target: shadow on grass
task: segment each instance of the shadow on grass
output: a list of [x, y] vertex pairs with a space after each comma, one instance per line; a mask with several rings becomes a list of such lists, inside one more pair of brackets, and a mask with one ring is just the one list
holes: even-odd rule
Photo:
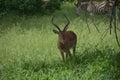
[[111, 65], [109, 66], [111, 66], [111, 70], [110, 70], [113, 76], [112, 75], [113, 79], [114, 80], [119, 80], [120, 78], [120, 52], [110, 57], [110, 61]]
[[87, 67], [91, 65], [91, 66], [95, 66], [98, 67], [95, 65], [99, 64], [97, 65], [104, 69], [103, 72], [103, 73], [107, 73], [110, 74], [111, 78], [113, 78], [115, 80], [119, 78], [120, 78], [120, 52], [117, 52], [112, 49], [108, 48], [109, 49], [102, 50], [104, 51], [97, 49], [91, 52], [87, 50], [86, 49], [83, 53], [77, 52], [77, 55], [71, 60], [69, 60], [65, 63], [61, 61], [63, 60], [59, 61], [56, 61], [49, 63], [43, 61], [39, 62], [36, 62], [36, 63], [29, 60], [27, 60], [23, 59], [21, 67], [24, 70], [28, 70], [28, 71], [30, 70], [34, 72], [38, 72], [41, 71], [45, 74], [49, 74], [47, 73], [50, 72], [52, 70], [54, 70], [55, 73], [59, 72], [59, 70], [62, 70], [63, 71], [67, 69], [68, 70], [72, 70], [76, 72], [78, 72], [78, 69], [84, 69], [81, 71], [84, 71]]
[[[97, 64], [104, 69], [103, 72], [104, 73], [106, 73], [110, 75], [113, 80], [117, 80], [120, 79], [120, 51], [117, 52], [112, 49], [108, 49], [110, 48], [103, 50], [104, 51], [96, 50], [92, 52], [88, 52], [86, 49], [81, 55], [77, 55], [75, 58], [75, 61], [76, 65], [80, 65], [82, 67], [83, 66], [85, 68], [90, 65], [94, 66], [93, 62], [94, 63]], [[101, 64], [105, 62], [107, 64]]]

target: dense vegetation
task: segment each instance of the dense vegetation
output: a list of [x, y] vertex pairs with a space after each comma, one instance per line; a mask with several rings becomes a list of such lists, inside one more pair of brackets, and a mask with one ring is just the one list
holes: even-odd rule
[[[109, 35], [109, 31], [106, 36], [102, 36], [108, 27], [109, 19], [107, 16], [103, 15], [99, 15], [95, 16], [95, 22], [100, 31], [100, 33], [98, 33], [93, 25], [89, 16], [86, 17], [88, 17], [88, 21], [90, 25], [91, 32], [90, 34], [86, 26], [84, 12], [82, 12], [80, 16], [76, 16], [75, 11], [74, 4], [72, 3], [65, 3], [61, 6], [61, 10], [55, 12], [55, 13], [52, 14], [57, 16], [56, 17], [55, 22], [62, 28], [64, 27], [62, 27], [66, 22], [66, 21], [62, 16], [61, 14], [64, 13], [68, 16], [71, 22], [69, 26], [69, 30], [73, 30], [77, 35], [77, 41], [78, 39], [77, 46], [76, 55], [73, 60], [69, 60], [65, 63], [63, 63], [60, 53], [56, 46], [57, 44], [57, 35], [55, 35], [52, 31], [53, 28], [56, 28], [50, 23], [52, 15], [46, 15], [42, 16], [38, 14], [30, 16], [23, 15], [21, 16], [11, 13], [4, 15], [6, 16], [0, 17], [0, 80], [119, 80], [120, 78], [120, 50], [118, 46], [117, 45], [113, 31], [111, 35]], [[120, 26], [120, 23], [117, 23], [118, 27]], [[120, 38], [120, 32], [118, 32], [119, 36]]]
[[33, 13], [34, 13], [38, 12], [42, 14], [46, 14], [53, 13], [56, 9], [60, 9], [61, 1], [62, 0], [49, 0], [51, 1], [48, 0], [48, 2], [46, 2], [42, 0], [0, 0], [0, 11], [13, 11], [13, 10], [20, 13], [30, 13], [28, 14]]
[[[5, 0], [0, 0], [0, 15], [6, 13], [10, 13], [8, 12], [14, 11], [14, 13], [25, 14], [32, 14], [36, 13], [45, 14], [50, 14], [54, 12], [56, 10], [62, 9], [61, 8], [61, 4], [65, 2], [77, 2], [77, 0]], [[102, 1], [100, 0], [92, 0], [95, 1]], [[84, 1], [86, 0], [78, 0], [79, 1]], [[88, 0], [85, 1], [89, 1], [90, 0]]]

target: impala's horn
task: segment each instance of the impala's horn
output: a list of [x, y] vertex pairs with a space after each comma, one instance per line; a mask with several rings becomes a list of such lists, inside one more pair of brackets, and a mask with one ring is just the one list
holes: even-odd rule
[[54, 15], [51, 20], [51, 22], [60, 32], [61, 30], [53, 21]]
[[67, 22], [67, 23], [64, 28], [63, 31], [66, 31], [68, 28], [68, 24], [69, 26], [70, 22], [66, 15], [62, 15], [66, 18]]

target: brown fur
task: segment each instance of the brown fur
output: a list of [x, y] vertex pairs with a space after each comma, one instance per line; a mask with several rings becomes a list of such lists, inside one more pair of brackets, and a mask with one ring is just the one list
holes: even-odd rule
[[[65, 62], [68, 57], [68, 56], [72, 57], [70, 50], [72, 47], [73, 51], [73, 55], [75, 55], [76, 45], [77, 41], [77, 37], [75, 33], [72, 31], [67, 31], [69, 23], [70, 23], [68, 18], [64, 15], [67, 20], [68, 21], [63, 30], [61, 30], [53, 21], [53, 17], [52, 19], [52, 23], [58, 30], [59, 31], [55, 30], [52, 31], [56, 34], [58, 34], [58, 39], [57, 46], [60, 51], [63, 61]], [[66, 60], [65, 58], [65, 54], [63, 53], [66, 53]]]
[[[77, 38], [76, 34], [72, 31], [64, 31], [66, 32], [62, 31], [57, 33], [58, 35], [58, 39], [57, 46], [61, 53], [61, 55], [63, 59], [63, 61], [66, 61], [67, 58], [69, 54], [70, 58], [71, 57], [71, 53], [70, 50], [72, 47], [73, 51], [73, 55], [75, 55], [76, 44], [77, 42]], [[65, 54], [66, 52], [66, 59], [65, 58], [64, 52]]]

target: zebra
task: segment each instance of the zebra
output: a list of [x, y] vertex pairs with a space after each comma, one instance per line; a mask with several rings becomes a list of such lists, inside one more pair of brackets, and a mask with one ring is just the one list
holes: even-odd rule
[[92, 2], [94, 1], [81, 2], [79, 1], [76, 5], [76, 14], [80, 15], [80, 11], [83, 10], [87, 11], [87, 13], [88, 11], [90, 15], [93, 16], [96, 14], [105, 13], [111, 14], [113, 5], [114, 5], [114, 1], [109, 1], [95, 2], [96, 1]]
[[[99, 31], [95, 24], [94, 24], [94, 17], [93, 17], [95, 14], [100, 14], [100, 13], [108, 13], [109, 16], [112, 16], [112, 9], [114, 4], [114, 1], [109, 1], [109, 0], [106, 1], [102, 1], [102, 2], [96, 2], [94, 1], [94, 2], [93, 1], [80, 2], [79, 0], [78, 3], [74, 5], [76, 6], [76, 13], [77, 15], [80, 15], [80, 11], [82, 11], [82, 10], [87, 11], [90, 15], [92, 17], [92, 21], [94, 25], [99, 33]], [[90, 32], [89, 26], [87, 22], [87, 17], [86, 17], [86, 21], [89, 31]], [[86, 16], [86, 15], [85, 15]]]

